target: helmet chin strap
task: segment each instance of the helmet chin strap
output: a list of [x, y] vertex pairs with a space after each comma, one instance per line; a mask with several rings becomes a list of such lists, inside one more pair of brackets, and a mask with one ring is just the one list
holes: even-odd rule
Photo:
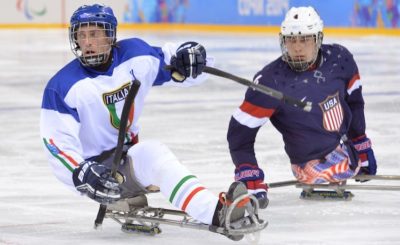
[[307, 70], [314, 64], [315, 60], [315, 59], [313, 60], [308, 62], [304, 61], [294, 61], [288, 60], [287, 62], [292, 69], [299, 72], [305, 71]]
[[301, 61], [297, 60], [297, 61], [290, 58], [290, 56], [288, 55], [284, 58], [284, 62], [285, 60], [291, 68], [292, 69], [295, 71], [300, 72], [308, 70], [310, 68], [316, 63], [318, 56], [319, 51], [317, 49], [316, 53], [317, 52], [313, 59], [309, 61]]
[[313, 66], [317, 62], [321, 45], [322, 45], [323, 35], [322, 33], [317, 33], [319, 34], [314, 37], [315, 39], [315, 53], [310, 61], [296, 60], [291, 58], [289, 54], [285, 44], [284, 43], [284, 36], [280, 35], [280, 44], [282, 52], [282, 59], [289, 65], [291, 69], [297, 72], [302, 72], [307, 70]]
[[110, 56], [111, 58], [112, 49], [113, 45], [110, 45], [110, 48], [105, 52], [97, 54], [90, 55], [86, 55], [80, 54], [78, 57], [80, 61], [85, 67], [89, 67], [93, 68], [104, 65], [104, 64], [108, 63]]
[[105, 64], [106, 58], [109, 56], [104, 53], [101, 54], [89, 56], [81, 56], [80, 58], [82, 62], [85, 66], [91, 67], [95, 67], [103, 64], [104, 62]]
[[88, 64], [83, 66], [89, 67], [95, 70], [100, 71], [106, 71], [110, 66], [112, 62], [112, 51], [110, 51], [110, 52], [108, 55], [103, 53], [103, 54], [91, 56], [83, 57], [81, 57], [81, 63], [84, 64]]

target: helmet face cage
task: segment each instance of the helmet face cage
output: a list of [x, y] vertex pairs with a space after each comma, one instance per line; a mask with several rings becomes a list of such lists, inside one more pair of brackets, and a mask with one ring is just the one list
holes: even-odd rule
[[100, 4], [94, 4], [92, 5], [84, 5], [78, 8], [73, 14], [70, 21], [69, 36], [71, 49], [74, 54], [84, 66], [95, 67], [103, 64], [107, 62], [110, 55], [112, 47], [116, 41], [116, 34], [117, 20], [111, 8]]
[[[322, 44], [323, 36], [322, 32], [315, 35], [284, 35], [280, 34], [280, 44], [282, 55], [282, 59], [294, 70], [298, 72], [304, 71], [310, 68], [316, 61], [318, 56], [319, 50]], [[293, 58], [289, 55], [287, 44], [288, 39], [296, 41], [302, 43], [306, 43], [310, 41], [311, 38], [314, 45], [313, 44], [312, 56], [310, 60], [306, 60]]]
[[[99, 21], [93, 22], [83, 22], [77, 23], [73, 25], [69, 28], [69, 37], [70, 41], [71, 49], [73, 53], [80, 61], [84, 66], [94, 67], [106, 63], [111, 52], [112, 45], [114, 44], [116, 38], [115, 35], [115, 28], [112, 27], [110, 23], [103, 22]], [[87, 51], [82, 47], [78, 43], [83, 41], [92, 44], [92, 49]]]

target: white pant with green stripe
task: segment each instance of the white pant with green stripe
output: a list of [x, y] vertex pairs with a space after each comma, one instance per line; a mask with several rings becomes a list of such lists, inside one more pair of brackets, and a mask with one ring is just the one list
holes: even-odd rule
[[197, 220], [206, 224], [211, 224], [212, 220], [218, 200], [217, 196], [203, 186], [195, 176], [191, 174], [187, 168], [181, 164], [177, 158], [167, 146], [157, 141], [148, 141], [146, 142], [140, 142], [129, 149], [128, 156], [132, 159], [133, 163], [134, 175], [139, 183], [145, 187], [151, 185], [155, 185], [159, 187], [162, 194], [177, 208], [184, 211]]

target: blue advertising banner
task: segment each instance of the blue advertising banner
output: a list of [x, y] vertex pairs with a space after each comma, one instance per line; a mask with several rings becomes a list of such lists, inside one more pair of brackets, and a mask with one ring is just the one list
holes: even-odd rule
[[270, 25], [275, 26], [279, 25], [283, 19], [286, 12], [291, 6], [313, 6], [319, 13], [324, 21], [325, 26], [338, 27], [399, 27], [400, 23], [399, 15], [400, 7], [400, 0], [293, 0], [127, 0], [128, 2], [124, 17], [124, 22], [131, 23], [177, 23], [200, 24], [231, 25]]

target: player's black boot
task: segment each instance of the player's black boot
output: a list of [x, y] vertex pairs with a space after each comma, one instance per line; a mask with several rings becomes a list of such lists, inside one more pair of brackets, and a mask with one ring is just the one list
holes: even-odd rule
[[[234, 207], [229, 218], [227, 212], [231, 204], [238, 198], [242, 197], [248, 193], [246, 186], [241, 182], [235, 182], [231, 184], [227, 193], [223, 192], [219, 194], [219, 201], [216, 208], [213, 219], [213, 225], [221, 227], [235, 229], [235, 222], [240, 220], [240, 219], [244, 218], [245, 214], [245, 206], [251, 200], [247, 197], [245, 197]], [[235, 241], [241, 240], [245, 235], [227, 235], [227, 237]], [[230, 227], [226, 227], [226, 222], [228, 218], [230, 219]]]

